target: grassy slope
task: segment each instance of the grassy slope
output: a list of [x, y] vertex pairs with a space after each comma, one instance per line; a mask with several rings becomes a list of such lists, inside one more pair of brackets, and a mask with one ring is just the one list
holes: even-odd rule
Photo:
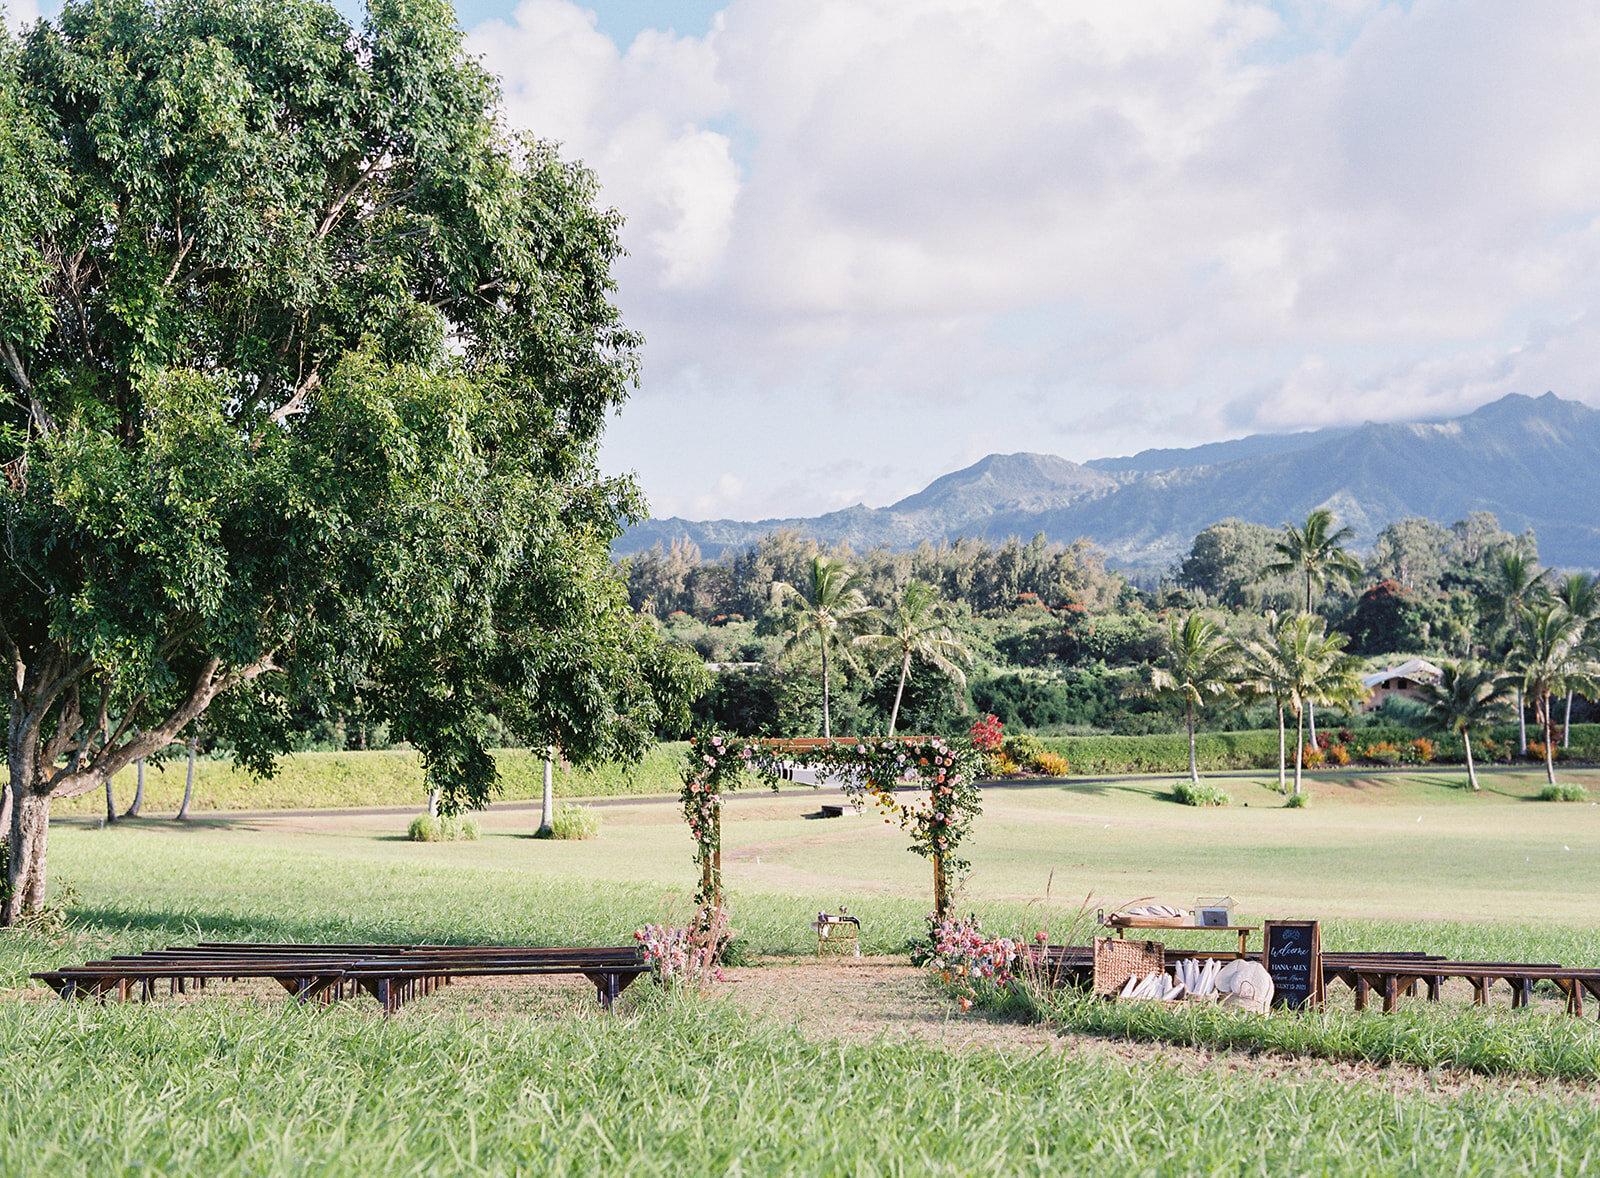
[[[1437, 1172], [1442, 1157], [1462, 1173], [1578, 1173], [1598, 1127], [1594, 1110], [1550, 1093], [1469, 1095], [1446, 1102], [1324, 1080], [1174, 1069], [1066, 1056], [1024, 1058], [978, 1050], [953, 1054], [915, 1045], [820, 1047], [700, 1004], [651, 1004], [615, 1020], [527, 1015], [455, 1021], [420, 1003], [386, 1025], [361, 1004], [321, 1013], [197, 1005], [70, 1009], [50, 1002], [0, 1004], [0, 1052], [26, 1067], [27, 1082], [0, 1087], [0, 1173], [250, 1173], [591, 1171], [609, 1160], [635, 1172], [781, 1171], [1023, 1172], [1101, 1167], [1118, 1172]], [[1538, 776], [1494, 780], [1496, 792], [1468, 798], [1442, 780], [1321, 786], [1312, 808], [1289, 812], [1254, 781], [1234, 782], [1235, 807], [1201, 812], [1166, 801], [1163, 783], [991, 790], [978, 828], [966, 901], [1000, 926], [1036, 924], [1051, 871], [1056, 901], [1092, 890], [1111, 899], [1232, 891], [1252, 913], [1323, 915], [1328, 947], [1378, 946], [1597, 962], [1591, 897], [1600, 883], [1600, 809], [1525, 802]], [[80, 892], [71, 937], [0, 936], [0, 985], [20, 986], [28, 969], [102, 953], [208, 936], [619, 943], [641, 922], [688, 911], [690, 843], [670, 803], [609, 807], [600, 840], [566, 845], [528, 839], [526, 814], [490, 812], [480, 844], [406, 844], [393, 818], [206, 819], [181, 828], [158, 820], [103, 830], [63, 822], [55, 831], [52, 866]], [[867, 949], [890, 949], [917, 932], [927, 901], [927, 866], [904, 851], [905, 836], [871, 817], [809, 822], [810, 798], [761, 794], [730, 804], [725, 843], [737, 923], [758, 950], [803, 951], [808, 913], [846, 901], [865, 920]], [[1428, 1013], [1390, 1023], [1403, 1038], [1441, 1034]], [[1568, 1053], [1600, 1056], [1587, 1020]]]
[[[258, 782], [226, 760], [197, 762], [192, 810], [267, 810], [274, 809], [421, 806], [426, 796], [422, 770], [414, 751], [368, 751], [336, 753], [299, 753], [284, 757], [274, 778]], [[637, 766], [606, 764], [583, 768], [557, 768], [553, 783], [558, 797], [676, 794], [684, 743], [668, 743], [658, 746]], [[543, 783], [543, 759], [527, 750], [495, 750], [503, 800], [539, 799]], [[187, 769], [182, 758], [146, 769], [145, 806], [155, 812], [175, 812], [181, 801]], [[102, 814], [105, 808], [103, 791], [53, 804], [56, 814]], [[119, 810], [127, 807], [135, 791], [135, 769], [129, 768], [112, 782]]]

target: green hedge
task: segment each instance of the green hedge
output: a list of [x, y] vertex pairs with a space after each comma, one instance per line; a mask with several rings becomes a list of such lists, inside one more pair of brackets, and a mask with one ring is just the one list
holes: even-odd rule
[[[1048, 750], [1066, 758], [1073, 775], [1186, 772], [1188, 768], [1188, 741], [1186, 733], [1134, 736], [1109, 735], [1041, 737]], [[1275, 730], [1196, 735], [1197, 758], [1201, 771], [1244, 770], [1277, 766], [1277, 734]]]
[[[1045, 748], [1068, 759], [1071, 775], [1186, 772], [1188, 768], [1188, 736], [1182, 732], [1170, 734], [1042, 737]], [[1276, 729], [1227, 733], [1198, 734], [1196, 740], [1197, 758], [1201, 771], [1277, 770], [1278, 736]], [[1359, 749], [1385, 740], [1402, 749], [1418, 737], [1418, 731], [1398, 725], [1376, 725], [1355, 730], [1347, 747], [1354, 765], [1360, 765]], [[1564, 756], [1572, 761], [1600, 761], [1600, 724], [1572, 725], [1571, 746]], [[1474, 757], [1478, 762], [1505, 761], [1517, 748], [1517, 729], [1514, 724], [1498, 726], [1489, 734], [1499, 747], [1500, 756], [1488, 757], [1482, 741], [1474, 739]], [[1465, 761], [1461, 737], [1449, 734], [1427, 734], [1435, 747], [1435, 762], [1458, 763]], [[1295, 731], [1290, 728], [1285, 749], [1290, 767], [1293, 763]], [[1319, 730], [1337, 734], [1337, 724]], [[1530, 730], [1530, 739], [1537, 739], [1537, 730]]]
[[[423, 772], [414, 751], [387, 751], [292, 754], [281, 759], [276, 776], [258, 782], [225, 760], [197, 762], [192, 811], [224, 811], [396, 806], [420, 806], [425, 800]], [[677, 794], [685, 743], [661, 743], [637, 765], [604, 764], [582, 769], [557, 768], [553, 784], [557, 796], [570, 797]], [[494, 750], [500, 777], [500, 800], [537, 800], [542, 796], [543, 762], [538, 753], [522, 749]], [[166, 763], [164, 770], [146, 767], [144, 807], [153, 812], [175, 812], [183, 795], [186, 762], [181, 758]], [[103, 790], [77, 798], [54, 803], [52, 810], [59, 814], [104, 814]], [[114, 780], [114, 794], [119, 812], [126, 809], [135, 790], [135, 771], [129, 767]]]

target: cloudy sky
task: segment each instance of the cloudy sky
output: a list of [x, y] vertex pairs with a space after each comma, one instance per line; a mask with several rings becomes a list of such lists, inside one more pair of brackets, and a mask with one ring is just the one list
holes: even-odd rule
[[[1457, 414], [1510, 391], [1600, 401], [1600, 8], [1590, 0], [1310, 1], [1080, 0], [466, 0], [458, 6], [471, 50], [503, 79], [509, 121], [562, 143], [599, 173], [605, 198], [628, 216], [619, 296], [627, 318], [648, 337], [643, 384], [609, 430], [606, 466], [637, 471], [658, 516], [761, 518], [888, 503], [991, 451], [1039, 450], [1078, 459], [1319, 425]], [[14, 15], [54, 8], [12, 1]]]

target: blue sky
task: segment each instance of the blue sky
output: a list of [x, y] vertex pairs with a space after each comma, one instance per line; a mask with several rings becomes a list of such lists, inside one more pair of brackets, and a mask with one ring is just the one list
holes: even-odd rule
[[1600, 8], [1587, 0], [1115, 0], [608, 0], [469, 1], [459, 6], [469, 49], [503, 80], [507, 118], [585, 160], [626, 222], [618, 301], [647, 341], [642, 385], [609, 430], [602, 457], [610, 470], [636, 470], [658, 516], [765, 518], [890, 502], [991, 451], [1038, 450], [1078, 459], [1329, 424], [1452, 415], [1512, 391], [1600, 402], [1600, 69]]

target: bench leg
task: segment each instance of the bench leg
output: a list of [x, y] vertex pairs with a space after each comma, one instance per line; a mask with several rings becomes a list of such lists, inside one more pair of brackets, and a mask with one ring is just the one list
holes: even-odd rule
[[1364, 1011], [1367, 1007], [1370, 988], [1369, 982], [1365, 976], [1358, 975], [1355, 980], [1354, 993], [1354, 1003], [1356, 1011]]
[[1383, 1003], [1382, 1008], [1384, 1013], [1392, 1013], [1398, 1006], [1398, 978], [1394, 975], [1383, 975]]

